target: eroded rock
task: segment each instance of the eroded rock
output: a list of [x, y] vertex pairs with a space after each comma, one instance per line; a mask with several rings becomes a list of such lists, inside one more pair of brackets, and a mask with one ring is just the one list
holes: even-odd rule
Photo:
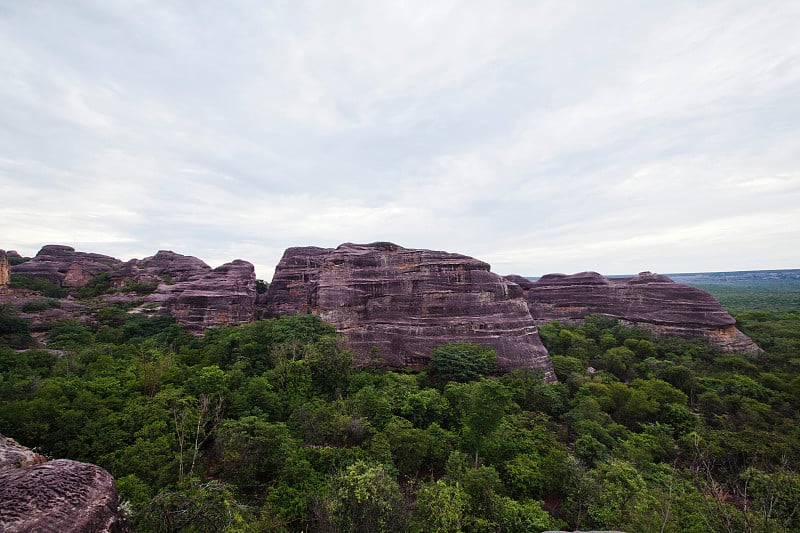
[[118, 505], [118, 497], [114, 480], [108, 472], [95, 465], [62, 459], [44, 462], [44, 458], [21, 446], [11, 439], [0, 436], [0, 532], [9, 533], [40, 531], [50, 531], [62, 533], [113, 532], [124, 530]]
[[470, 257], [445, 252], [404, 248], [391, 243], [354, 244], [348, 243], [333, 249], [311, 247], [291, 248], [284, 253], [268, 291], [265, 315], [275, 317], [288, 314], [307, 313], [318, 315], [343, 333], [359, 364], [366, 364], [374, 357], [382, 358], [390, 367], [399, 368], [420, 366], [427, 361], [433, 348], [447, 342], [462, 341], [491, 346], [497, 351], [499, 368], [506, 371], [517, 368], [542, 368], [548, 379], [554, 379], [551, 363], [530, 315], [520, 287], [491, 272], [488, 264]]
[[631, 325], [646, 327], [659, 336], [673, 335], [688, 338], [704, 337], [727, 352], [759, 353], [761, 349], [735, 327], [735, 320], [713, 296], [699, 289], [674, 282], [666, 276], [645, 272], [631, 278], [606, 278], [595, 272], [584, 272], [572, 275], [549, 274], [534, 282], [518, 276], [506, 276], [507, 280], [515, 282], [523, 289], [533, 319], [538, 325], [552, 320], [571, 322], [579, 321], [589, 314], [600, 314], [615, 317]]
[[[214, 269], [209, 269], [199, 276], [186, 276], [186, 280], [172, 284], [162, 283], [156, 292], [145, 297], [145, 306], [149, 303], [157, 303], [177, 318], [177, 322], [191, 331], [198, 332], [210, 327], [242, 324], [251, 322], [255, 319], [256, 285], [255, 269], [251, 263], [241, 260], [236, 260]], [[175, 276], [180, 278], [181, 272], [177, 271]]]
[[109, 272], [123, 263], [118, 259], [100, 254], [81, 252], [77, 252], [72, 247], [60, 245], [45, 245], [33, 259], [13, 267], [13, 273], [22, 273], [46, 279], [54, 284], [66, 287], [81, 287], [95, 276], [103, 272]]

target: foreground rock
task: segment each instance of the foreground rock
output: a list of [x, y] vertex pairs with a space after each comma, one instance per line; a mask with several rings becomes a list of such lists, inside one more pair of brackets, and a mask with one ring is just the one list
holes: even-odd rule
[[491, 272], [488, 264], [463, 255], [428, 250], [408, 249], [390, 243], [356, 244], [347, 243], [333, 249], [311, 247], [291, 248], [284, 253], [268, 291], [265, 315], [273, 317], [302, 313], [315, 314], [339, 328], [356, 354], [358, 364], [366, 364], [374, 357], [380, 358], [393, 368], [418, 367], [426, 363], [433, 348], [443, 343], [457, 341], [471, 342], [490, 346], [497, 350], [499, 369], [542, 368], [548, 379], [554, 379], [552, 365], [529, 312], [520, 287]]
[[704, 338], [728, 352], [757, 353], [761, 351], [752, 341], [735, 327], [735, 320], [714, 297], [701, 290], [677, 283], [665, 276], [644, 272], [632, 278], [606, 278], [595, 272], [585, 272], [572, 275], [556, 274], [547, 275], [534, 282], [518, 276], [510, 276], [506, 278], [522, 287], [533, 319], [538, 325], [554, 320], [565, 322], [579, 321], [589, 314], [601, 314], [615, 317], [631, 325], [646, 327], [659, 336], [673, 335], [685, 338]]
[[48, 461], [0, 434], [0, 530], [4, 533], [38, 531], [51, 531], [63, 533], [123, 531], [114, 480], [108, 472], [95, 465], [67, 460]]

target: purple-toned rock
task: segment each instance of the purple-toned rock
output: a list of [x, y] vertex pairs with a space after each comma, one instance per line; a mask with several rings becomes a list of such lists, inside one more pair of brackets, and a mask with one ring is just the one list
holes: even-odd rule
[[252, 322], [255, 317], [256, 281], [254, 268], [251, 263], [241, 260], [236, 260], [212, 270], [208, 268], [201, 276], [189, 276], [187, 271], [175, 270], [175, 277], [183, 277], [187, 280], [170, 285], [162, 282], [156, 292], [146, 297], [145, 303], [158, 303], [176, 317], [179, 324], [194, 332], [199, 332], [209, 327], [242, 324]]
[[42, 457], [0, 435], [0, 531], [5, 533], [39, 531], [52, 531], [61, 533], [106, 532], [123, 531], [114, 479], [107, 471], [95, 465], [68, 460], [45, 461]]
[[367, 364], [373, 357], [381, 358], [393, 368], [418, 367], [427, 361], [433, 348], [447, 342], [464, 341], [490, 346], [497, 351], [499, 368], [505, 371], [517, 368], [542, 368], [548, 380], [554, 379], [552, 365], [531, 318], [520, 287], [491, 272], [488, 264], [467, 256], [438, 251], [407, 249], [391, 243], [355, 244], [346, 243], [334, 249], [310, 247], [290, 248], [284, 253], [268, 291], [265, 315], [274, 317], [290, 314], [316, 314], [342, 332], [361, 365]]
[[644, 272], [632, 278], [606, 278], [595, 272], [583, 272], [574, 275], [549, 274], [534, 282], [518, 276], [507, 276], [507, 280], [517, 283], [524, 291], [533, 320], [539, 325], [554, 320], [565, 322], [581, 321], [587, 314], [600, 314], [615, 317], [629, 324], [646, 327], [658, 335], [672, 335], [688, 338], [704, 337], [724, 350], [732, 352], [759, 353], [760, 349], [746, 336], [735, 328], [735, 320], [713, 296], [699, 289], [674, 282], [665, 276]]
[[123, 263], [118, 259], [100, 254], [81, 252], [76, 252], [72, 247], [60, 245], [45, 245], [32, 260], [12, 267], [12, 273], [22, 273], [37, 277], [45, 278], [54, 284], [66, 287], [80, 287], [84, 285], [95, 276], [103, 272], [109, 272]]
[[118, 286], [128, 281], [132, 281], [140, 283], [174, 283], [183, 282], [202, 277], [211, 271], [211, 267], [201, 260], [195, 257], [182, 255], [174, 252], [161, 250], [154, 255], [143, 259], [133, 259], [124, 263], [120, 268], [111, 273], [111, 278]]
[[0, 249], [0, 288], [5, 287], [9, 284], [10, 280], [10, 270], [8, 258], [6, 251]]

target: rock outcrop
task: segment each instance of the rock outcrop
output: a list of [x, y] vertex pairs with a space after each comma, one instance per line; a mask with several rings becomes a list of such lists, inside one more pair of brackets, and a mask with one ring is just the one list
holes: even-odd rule
[[516, 283], [523, 289], [533, 320], [539, 325], [554, 320], [568, 322], [581, 321], [587, 314], [600, 314], [615, 317], [629, 324], [646, 327], [658, 336], [672, 335], [687, 338], [704, 337], [724, 350], [731, 352], [757, 353], [761, 350], [746, 336], [735, 327], [735, 319], [709, 294], [693, 287], [677, 283], [665, 276], [644, 272], [632, 278], [606, 278], [595, 272], [583, 272], [574, 275], [549, 274], [534, 282], [518, 276], [506, 276], [507, 280]]
[[242, 324], [251, 322], [255, 319], [256, 285], [255, 269], [251, 263], [241, 260], [236, 260], [214, 269], [209, 269], [198, 276], [190, 276], [187, 272], [175, 271], [175, 277], [180, 278], [184, 276], [185, 280], [172, 284], [162, 283], [154, 293], [146, 297], [145, 304], [156, 302], [173, 315], [181, 325], [194, 332], [199, 332], [209, 327]]
[[84, 285], [95, 276], [103, 272], [109, 272], [122, 265], [122, 261], [112, 257], [93, 253], [77, 252], [72, 247], [60, 245], [45, 245], [32, 260], [12, 267], [13, 273], [24, 273], [36, 277], [44, 278], [53, 283], [65, 287], [80, 287]]
[[10, 281], [10, 268], [8, 259], [6, 251], [0, 249], [0, 288], [6, 287]]
[[[143, 296], [132, 294], [116, 294], [103, 296], [109, 303], [138, 304], [140, 310], [169, 312], [175, 316], [179, 324], [196, 333], [213, 326], [233, 325], [251, 322], [255, 317], [256, 295], [254, 266], [249, 262], [237, 260], [214, 269], [198, 258], [163, 250], [149, 257], [124, 262], [118, 259], [100, 254], [77, 252], [70, 246], [46, 245], [30, 261], [11, 267], [12, 273], [24, 273], [34, 277], [44, 278], [55, 284], [68, 288], [81, 288], [98, 275], [106, 272], [113, 287], [120, 288], [130, 283], [150, 284], [155, 288], [153, 293]], [[58, 307], [27, 316], [36, 331], [45, 329], [55, 320], [68, 317], [85, 318], [86, 308], [70, 299], [60, 300]], [[20, 296], [17, 303], [21, 305], [24, 297]], [[38, 298], [34, 292], [29, 299]]]
[[335, 325], [345, 336], [359, 363], [366, 364], [374, 357], [380, 358], [393, 368], [414, 367], [425, 363], [434, 347], [446, 342], [465, 341], [490, 346], [497, 350], [499, 369], [542, 368], [548, 379], [554, 379], [552, 365], [530, 315], [520, 287], [491, 272], [488, 264], [463, 255], [428, 250], [406, 249], [391, 243], [355, 244], [346, 243], [334, 249], [310, 247], [290, 248], [283, 255], [267, 294], [266, 316], [306, 313], [319, 315], [325, 321]]
[[117, 494], [114, 480], [108, 472], [95, 465], [68, 460], [45, 461], [43, 457], [21, 446], [11, 439], [0, 435], [0, 529], [3, 533], [38, 531], [56, 531], [60, 533], [111, 532], [124, 530], [120, 517]]
[[197, 257], [187, 256], [170, 251], [160, 250], [155, 255], [141, 259], [133, 259], [124, 263], [109, 276], [118, 286], [127, 281], [134, 281], [140, 283], [176, 283], [189, 281], [203, 277], [213, 269]]

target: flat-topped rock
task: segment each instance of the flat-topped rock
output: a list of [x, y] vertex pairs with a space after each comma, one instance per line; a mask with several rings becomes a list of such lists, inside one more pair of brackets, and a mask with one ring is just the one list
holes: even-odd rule
[[13, 266], [12, 273], [22, 273], [37, 277], [44, 278], [53, 283], [65, 287], [80, 287], [84, 285], [95, 276], [103, 272], [109, 272], [122, 265], [122, 261], [112, 257], [95, 253], [77, 252], [71, 246], [55, 245], [45, 245], [32, 260]]
[[114, 479], [107, 471], [95, 465], [62, 459], [44, 462], [44, 458], [21, 446], [12, 440], [0, 435], [0, 532], [9, 533], [40, 531], [50, 531], [62, 533], [108, 532], [123, 531]]
[[390, 243], [343, 244], [334, 249], [310, 247], [290, 248], [284, 253], [268, 291], [265, 315], [275, 317], [288, 314], [306, 313], [318, 315], [345, 335], [348, 345], [356, 353], [359, 364], [367, 364], [372, 357], [380, 357], [393, 368], [418, 367], [428, 361], [432, 348], [447, 342], [462, 341], [490, 346], [497, 350], [499, 369], [542, 368], [548, 379], [553, 379], [552, 365], [531, 318], [520, 287], [491, 272], [488, 264], [467, 256], [439, 251], [409, 249]]
[[515, 282], [523, 289], [533, 319], [538, 325], [553, 320], [568, 322], [581, 321], [587, 314], [601, 314], [618, 318], [627, 323], [647, 327], [658, 335], [674, 335], [688, 338], [703, 337], [727, 351], [739, 351], [747, 353], [755, 353], [761, 351], [750, 339], [735, 328], [735, 320], [713, 296], [699, 289], [674, 282], [666, 276], [645, 272], [630, 278], [606, 278], [595, 272], [584, 272], [572, 275], [549, 274], [534, 282], [518, 276], [507, 276], [507, 280]]

